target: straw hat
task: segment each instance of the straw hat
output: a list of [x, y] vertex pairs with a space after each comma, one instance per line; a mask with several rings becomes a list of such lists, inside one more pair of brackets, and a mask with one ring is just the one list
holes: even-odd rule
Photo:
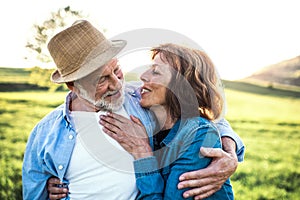
[[62, 83], [74, 81], [84, 77], [88, 75], [98, 69], [109, 61], [115, 56], [124, 48], [126, 44], [125, 40], [111, 40], [106, 39], [102, 33], [94, 27], [86, 20], [80, 20], [75, 22], [72, 26], [64, 30], [57, 34], [49, 41], [48, 45], [48, 49], [58, 69], [54, 71], [51, 76], [51, 81], [58, 83]]

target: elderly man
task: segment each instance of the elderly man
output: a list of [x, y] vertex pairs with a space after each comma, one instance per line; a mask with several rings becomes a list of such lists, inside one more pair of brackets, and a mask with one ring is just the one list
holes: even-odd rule
[[[55, 35], [48, 44], [49, 51], [57, 67], [51, 76], [53, 82], [66, 84], [70, 91], [67, 96], [65, 103], [55, 109], [42, 119], [34, 128], [29, 138], [25, 152], [22, 172], [23, 186], [23, 199], [47, 199], [49, 195], [47, 189], [47, 180], [52, 177], [58, 177], [63, 184], [59, 186], [67, 186], [70, 194], [50, 194], [51, 199], [66, 197], [66, 199], [135, 199], [138, 192], [135, 185], [135, 177], [133, 169], [133, 159], [130, 154], [123, 150], [118, 143], [102, 132], [102, 128], [98, 121], [99, 115], [107, 111], [112, 111], [127, 117], [131, 115], [137, 116], [145, 127], [151, 139], [155, 125], [151, 113], [147, 110], [141, 108], [139, 104], [139, 96], [135, 87], [124, 83], [123, 74], [115, 57], [126, 45], [126, 41], [120, 40], [107, 40], [102, 33], [85, 20], [76, 22], [70, 27]], [[217, 169], [229, 161], [231, 166], [224, 169], [219, 175], [226, 175], [225, 179], [214, 181], [215, 176], [204, 179], [204, 187], [201, 179], [204, 171], [191, 172], [195, 174], [185, 174], [182, 178], [184, 182], [178, 187], [200, 187], [200, 191], [193, 189], [190, 194], [195, 195], [202, 193], [211, 193], [219, 186], [211, 187], [212, 182], [225, 181], [235, 170], [237, 166], [237, 155], [242, 159], [244, 146], [239, 138], [227, 124], [219, 124], [225, 140], [224, 147], [228, 149], [228, 154], [222, 151], [218, 152], [222, 156], [216, 156], [215, 163], [211, 169]], [[63, 188], [57, 188], [56, 192], [61, 193], [67, 191]], [[200, 178], [194, 179], [195, 175]], [[189, 178], [194, 180], [189, 182]]]

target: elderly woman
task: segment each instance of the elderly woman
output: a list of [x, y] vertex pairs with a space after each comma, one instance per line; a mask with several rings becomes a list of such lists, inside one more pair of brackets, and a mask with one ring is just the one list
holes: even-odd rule
[[[131, 115], [131, 120], [116, 114], [111, 113], [101, 116], [100, 123], [103, 127], [103, 131], [120, 143], [125, 150], [132, 154], [135, 159], [134, 164], [137, 186], [140, 192], [137, 199], [183, 199], [183, 192], [191, 188], [178, 189], [179, 177], [183, 173], [207, 167], [211, 163], [211, 158], [203, 157], [199, 152], [200, 147], [222, 148], [219, 134], [214, 122], [221, 118], [224, 109], [222, 90], [220, 86], [221, 82], [217, 75], [215, 67], [208, 56], [202, 51], [188, 48], [173, 44], [164, 44], [152, 49], [153, 55], [152, 57], [153, 63], [150, 68], [139, 77], [143, 82], [141, 89], [141, 98], [140, 102], [141, 106], [150, 109], [155, 113], [158, 122], [157, 133], [153, 136], [154, 146], [154, 150], [150, 145], [145, 129], [138, 119]], [[228, 178], [219, 191], [206, 199], [233, 199], [233, 194], [229, 179]]]

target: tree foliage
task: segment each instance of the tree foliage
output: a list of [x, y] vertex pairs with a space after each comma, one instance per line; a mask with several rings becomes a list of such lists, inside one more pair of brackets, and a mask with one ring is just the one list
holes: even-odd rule
[[50, 56], [46, 47], [47, 42], [53, 35], [54, 37], [55, 32], [64, 28], [71, 23], [77, 19], [84, 17], [84, 16], [81, 11], [75, 11], [70, 8], [70, 6], [66, 6], [68, 7], [58, 9], [58, 11], [56, 12], [51, 12], [50, 18], [45, 20], [43, 23], [39, 24], [35, 24], [33, 25], [34, 33], [32, 37], [32, 38], [27, 41], [26, 48], [28, 48], [32, 54], [34, 54], [37, 59], [44, 63], [50, 62], [51, 61]]
[[[49, 19], [46, 19], [43, 23], [39, 24], [34, 24], [33, 26], [34, 32], [33, 30], [33, 35], [31, 39], [27, 41], [26, 48], [28, 48], [30, 52], [30, 56], [32, 56], [43, 63], [47, 63], [51, 62], [51, 58], [48, 51], [47, 46], [48, 40], [54, 36], [56, 32], [60, 31], [74, 22], [75, 20], [83, 18], [84, 16], [81, 11], [75, 11], [70, 8], [70, 6], [66, 6], [68, 7], [58, 9], [58, 12], [51, 12]], [[50, 78], [49, 78], [53, 69], [43, 69], [37, 66], [32, 69], [29, 82], [32, 84], [35, 84], [42, 87], [47, 87], [51, 90], [59, 90], [64, 89], [64, 86], [51, 83]]]

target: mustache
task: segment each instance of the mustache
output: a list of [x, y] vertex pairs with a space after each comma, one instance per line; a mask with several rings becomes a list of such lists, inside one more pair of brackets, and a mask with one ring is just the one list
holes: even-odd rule
[[114, 91], [109, 91], [105, 93], [102, 95], [102, 99], [103, 99], [108, 96], [111, 96], [116, 94], [121, 90], [112, 90]]

